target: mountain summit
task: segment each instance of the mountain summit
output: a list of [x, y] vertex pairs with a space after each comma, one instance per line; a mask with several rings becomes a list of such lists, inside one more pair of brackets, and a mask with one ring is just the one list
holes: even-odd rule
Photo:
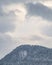
[[34, 46], [26, 45], [22, 45], [20, 46], [15, 49], [10, 53], [4, 57], [4, 58], [0, 60], [0, 65], [52, 65], [52, 49], [47, 48], [40, 46], [38, 46], [34, 45], [36, 46], [32, 45]]

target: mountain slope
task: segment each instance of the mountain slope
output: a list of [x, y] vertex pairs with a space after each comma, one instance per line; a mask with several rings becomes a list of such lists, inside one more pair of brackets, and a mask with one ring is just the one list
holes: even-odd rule
[[40, 46], [33, 46], [27, 45], [23, 45], [21, 46], [20, 46], [15, 49], [9, 54], [3, 58], [0, 62], [0, 65], [52, 65], [52, 49], [47, 48]]

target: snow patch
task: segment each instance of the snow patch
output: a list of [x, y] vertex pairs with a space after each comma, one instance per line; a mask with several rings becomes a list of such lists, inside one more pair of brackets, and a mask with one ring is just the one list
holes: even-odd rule
[[25, 59], [27, 55], [27, 51], [25, 49], [24, 51], [20, 51], [19, 54], [19, 56], [21, 60]]

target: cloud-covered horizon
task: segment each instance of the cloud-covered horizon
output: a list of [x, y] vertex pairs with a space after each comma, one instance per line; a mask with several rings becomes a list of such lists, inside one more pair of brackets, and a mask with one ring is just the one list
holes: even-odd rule
[[26, 44], [35, 45], [39, 45], [47, 47], [52, 48], [52, 4], [50, 4], [52, 1], [51, 2], [48, 0], [47, 1], [43, 0], [1, 0], [0, 3], [0, 52], [1, 50], [0, 54], [0, 58], [2, 58], [3, 57], [13, 49], [18, 46], [24, 44], [22, 45]]

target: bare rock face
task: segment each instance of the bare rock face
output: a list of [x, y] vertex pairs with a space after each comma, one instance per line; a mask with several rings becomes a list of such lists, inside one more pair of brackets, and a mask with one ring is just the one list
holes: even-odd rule
[[47, 48], [40, 46], [34, 46], [26, 45], [22, 45], [20, 46], [15, 49], [10, 53], [2, 59], [0, 61], [0, 65], [52, 65], [52, 49]]

